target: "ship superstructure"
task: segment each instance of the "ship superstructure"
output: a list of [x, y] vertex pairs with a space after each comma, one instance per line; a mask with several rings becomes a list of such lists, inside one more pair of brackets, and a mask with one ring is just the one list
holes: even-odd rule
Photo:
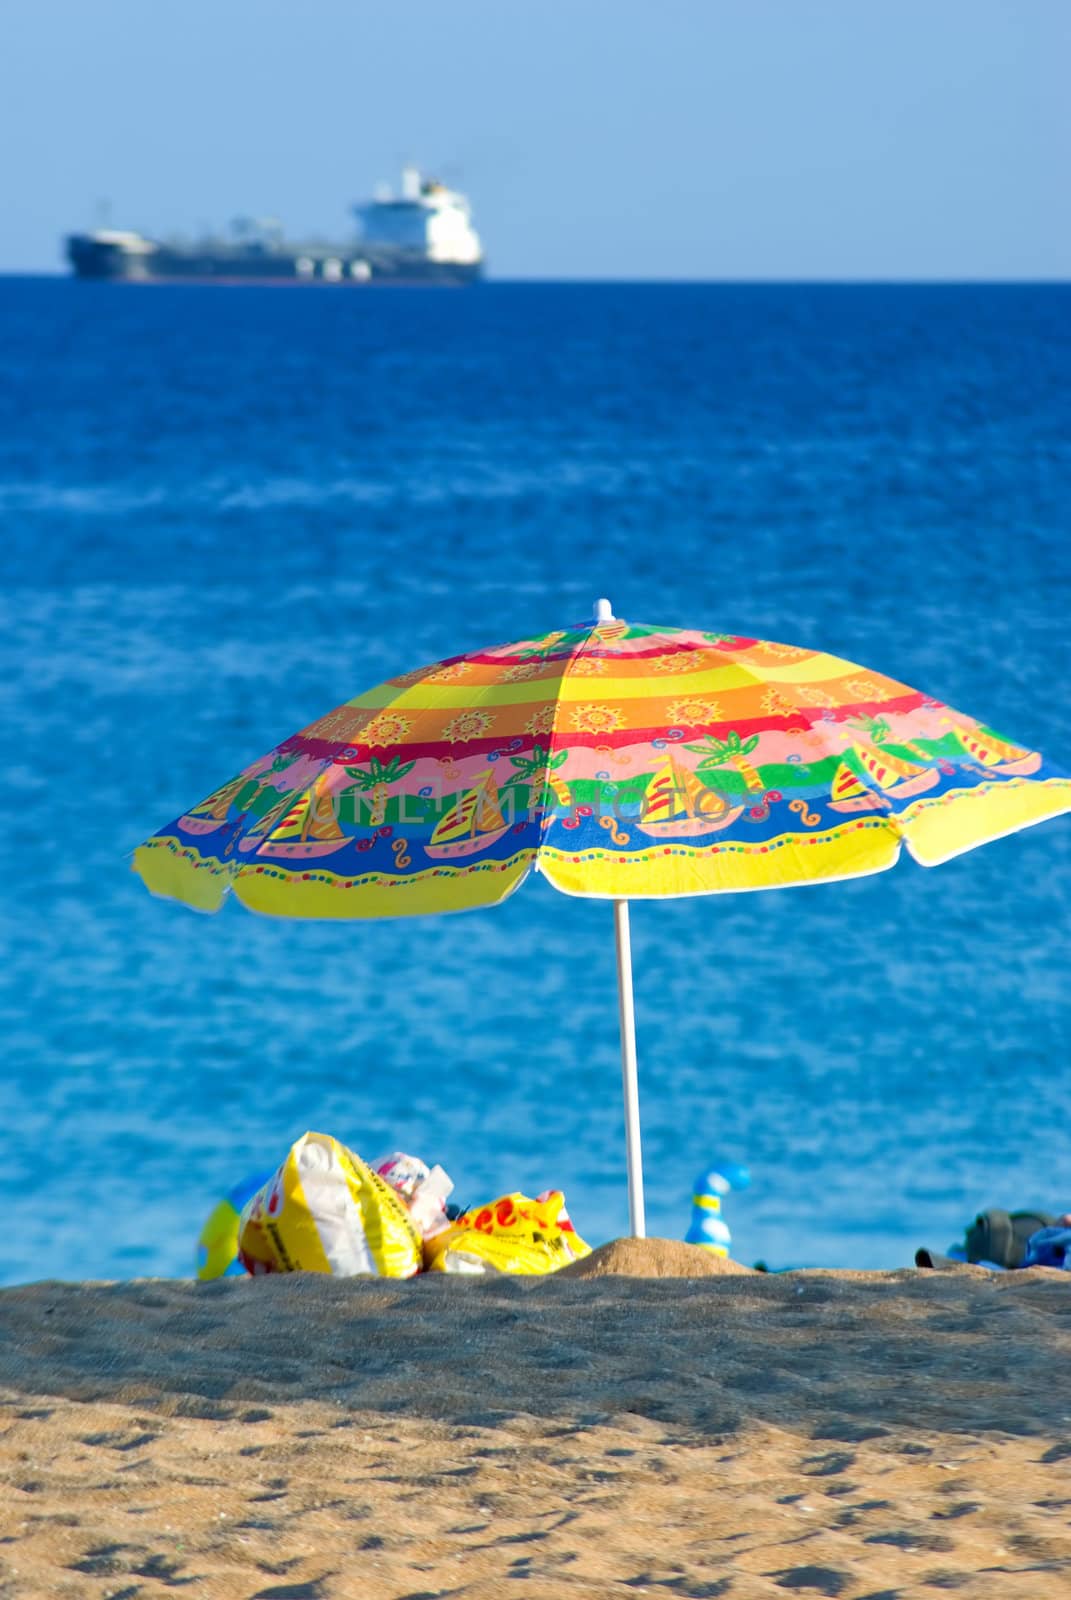
[[169, 280], [350, 285], [377, 283], [468, 283], [482, 275], [483, 253], [466, 197], [411, 167], [404, 168], [400, 192], [381, 191], [370, 201], [353, 208], [360, 229], [356, 237], [346, 243], [287, 241], [277, 222], [236, 222], [230, 235], [189, 243], [156, 239], [134, 231], [106, 228], [68, 236], [65, 254], [79, 277], [138, 282]]

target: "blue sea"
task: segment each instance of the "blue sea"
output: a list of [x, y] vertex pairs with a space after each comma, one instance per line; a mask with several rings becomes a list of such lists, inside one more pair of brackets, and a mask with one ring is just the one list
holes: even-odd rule
[[[367, 1156], [404, 1148], [447, 1167], [462, 1202], [557, 1185], [593, 1244], [628, 1230], [611, 907], [558, 896], [537, 878], [500, 908], [456, 917], [336, 925], [258, 920], [233, 903], [213, 919], [150, 898], [128, 867], [133, 846], [291, 732], [381, 678], [437, 658], [582, 620], [602, 594], [630, 620], [708, 628], [825, 648], [923, 689], [1071, 769], [1071, 287], [489, 284], [465, 291], [132, 287], [0, 279], [0, 485], [3, 736], [0, 1282], [191, 1274], [200, 1223], [229, 1186], [276, 1163], [306, 1128], [335, 1134]], [[637, 904], [633, 924], [649, 1231], [684, 1236], [694, 1172], [720, 1160], [747, 1163], [753, 1183], [725, 1206], [739, 1259], [786, 1265], [897, 1266], [957, 1238], [979, 1208], [1070, 1207], [1071, 819], [1047, 823], [926, 872], [910, 862], [866, 880], [770, 893]]]

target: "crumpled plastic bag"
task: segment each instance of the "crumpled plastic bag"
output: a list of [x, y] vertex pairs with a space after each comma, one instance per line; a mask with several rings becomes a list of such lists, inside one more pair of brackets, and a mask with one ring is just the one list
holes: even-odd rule
[[1039, 1229], [1029, 1237], [1023, 1266], [1027, 1268], [1037, 1266], [1055, 1268], [1071, 1272], [1071, 1226], [1056, 1224]]
[[372, 1162], [371, 1167], [403, 1198], [414, 1225], [425, 1240], [449, 1225], [446, 1200], [455, 1188], [453, 1182], [441, 1166], [428, 1167], [422, 1159], [403, 1152], [393, 1152]]
[[422, 1270], [424, 1245], [403, 1198], [364, 1161], [335, 1138], [310, 1131], [295, 1143], [277, 1172], [244, 1204], [239, 1221], [238, 1254], [243, 1266], [253, 1275], [280, 1272], [309, 1271], [341, 1276], [370, 1275], [407, 1278]]
[[548, 1273], [590, 1254], [590, 1247], [579, 1237], [569, 1217], [562, 1191], [548, 1190], [534, 1200], [518, 1192], [505, 1195], [487, 1205], [465, 1211], [446, 1228], [424, 1241], [426, 1270], [463, 1274], [493, 1271], [528, 1275]]

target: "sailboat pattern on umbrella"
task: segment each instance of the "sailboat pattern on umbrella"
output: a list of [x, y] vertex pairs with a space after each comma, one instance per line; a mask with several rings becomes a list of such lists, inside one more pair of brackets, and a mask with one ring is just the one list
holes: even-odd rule
[[134, 863], [154, 890], [214, 910], [230, 889], [254, 909], [309, 916], [373, 916], [495, 903], [515, 888], [534, 864], [565, 892], [606, 896], [729, 891], [855, 875], [890, 867], [905, 842], [917, 859], [931, 865], [982, 841], [1071, 809], [1071, 779], [1031, 750], [904, 684], [820, 651], [733, 635], [613, 622], [566, 629], [438, 662], [364, 692], [290, 738], [146, 842]]
[[200, 835], [212, 833], [223, 827], [228, 819], [231, 807], [237, 796], [248, 784], [248, 778], [243, 774], [220, 787], [190, 812], [179, 819], [179, 825], [189, 834]]
[[742, 814], [743, 806], [730, 806], [722, 795], [704, 783], [668, 750], [659, 768], [655, 771], [645, 789], [638, 825], [648, 835], [658, 838], [682, 838], [702, 836], [728, 827]]
[[993, 773], [1003, 776], [1034, 775], [1041, 766], [1042, 758], [1039, 752], [1026, 750], [999, 738], [985, 730], [957, 727], [954, 731], [956, 737], [970, 756]]
[[427, 855], [434, 859], [456, 859], [473, 855], [488, 848], [507, 833], [510, 827], [501, 810], [499, 793], [493, 768], [489, 767], [471, 788], [463, 793], [444, 814], [432, 833], [426, 848]]
[[349, 842], [338, 822], [333, 797], [321, 787], [315, 786], [290, 806], [281, 819], [262, 840], [253, 839], [258, 857], [274, 859], [306, 859], [334, 854]]
[[862, 771], [862, 778], [849, 761], [841, 761], [834, 775], [829, 804], [832, 810], [842, 812], [889, 809], [893, 800], [902, 801], [938, 786], [940, 775], [938, 769], [905, 760], [884, 749], [857, 743], [851, 746], [850, 756]]

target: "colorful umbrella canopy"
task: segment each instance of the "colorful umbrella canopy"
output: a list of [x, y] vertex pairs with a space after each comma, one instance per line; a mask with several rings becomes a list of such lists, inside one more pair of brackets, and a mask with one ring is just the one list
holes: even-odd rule
[[402, 675], [357, 696], [292, 736], [137, 848], [133, 865], [151, 891], [207, 912], [219, 909], [229, 891], [253, 911], [282, 916], [330, 918], [403, 916], [498, 904], [536, 868], [561, 892], [615, 900], [633, 1233], [644, 1231], [626, 900], [771, 888], [860, 876], [892, 867], [903, 846], [930, 867], [985, 842], [1071, 809], [1071, 778], [974, 719], [875, 671], [812, 649], [723, 634], [625, 623], [601, 600], [592, 623], [458, 656]]

